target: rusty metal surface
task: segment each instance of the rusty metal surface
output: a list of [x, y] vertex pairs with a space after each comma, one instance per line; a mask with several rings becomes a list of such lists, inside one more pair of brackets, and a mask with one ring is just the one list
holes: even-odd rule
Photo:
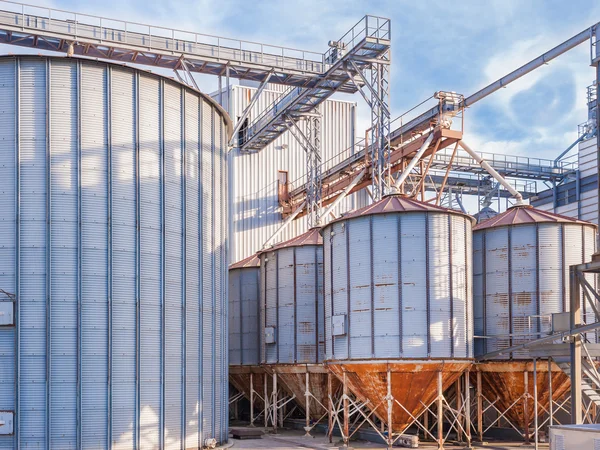
[[363, 216], [400, 212], [439, 212], [454, 214], [467, 217], [475, 224], [475, 218], [457, 211], [429, 203], [423, 202], [398, 194], [393, 194], [385, 197], [377, 202], [343, 216], [330, 222], [328, 226], [338, 221]]
[[235, 269], [248, 268], [260, 267], [260, 260], [258, 256], [258, 254], [254, 254], [241, 260], [235, 263], [230, 265], [229, 269], [231, 270]]
[[267, 251], [271, 251], [280, 249], [284, 248], [297, 247], [308, 245], [322, 245], [323, 241], [319, 231], [320, 231], [320, 227], [315, 227], [302, 234], [296, 237], [286, 241], [277, 244], [269, 248], [259, 252], [259, 255]]
[[[527, 373], [528, 392], [529, 396], [527, 402], [529, 414], [527, 426], [531, 425], [534, 419], [533, 382], [533, 363], [522, 361], [511, 361], [507, 362], [490, 362], [476, 365], [471, 373], [472, 384], [476, 385], [476, 371], [481, 372], [482, 386], [482, 393], [488, 401], [492, 402], [496, 401], [495, 405], [502, 412], [506, 411], [514, 402], [525, 394], [525, 373]], [[547, 361], [537, 363], [537, 371], [538, 411], [548, 410], [550, 402], [548, 384], [549, 379]], [[570, 381], [568, 377], [554, 362], [551, 370], [553, 399], [558, 400], [568, 393], [570, 388]], [[508, 418], [513, 424], [521, 429], [525, 429], [524, 398], [513, 406], [506, 414]]]
[[250, 400], [250, 374], [253, 373], [253, 389], [258, 395], [254, 396], [255, 408], [255, 412], [264, 409], [264, 404], [259, 396], [264, 397], [264, 377], [267, 376], [268, 389], [272, 390], [272, 380], [270, 375], [262, 367], [256, 366], [229, 366], [229, 382], [234, 386], [236, 390], [243, 394], [246, 399]]
[[[278, 381], [287, 392], [289, 394], [295, 396], [294, 400], [301, 409], [305, 411], [306, 373], [309, 372], [309, 391], [321, 404], [311, 398], [310, 405], [310, 418], [316, 420], [320, 419], [327, 411], [320, 405], [328, 406], [328, 400], [327, 371], [325, 367], [321, 365], [303, 365], [299, 366], [285, 365], [274, 365], [269, 368], [278, 375]], [[340, 384], [338, 380], [334, 378], [332, 387], [334, 392], [337, 390]]]
[[[451, 360], [443, 361], [419, 361], [391, 363], [360, 363], [328, 364], [329, 369], [341, 380], [344, 370], [347, 374], [349, 390], [360, 400], [368, 402], [375, 415], [382, 421], [387, 422], [386, 398], [387, 394], [387, 369], [391, 370], [391, 386], [392, 396], [406, 408], [411, 415], [415, 417], [425, 410], [426, 406], [431, 404], [437, 398], [437, 381], [438, 373], [442, 372], [442, 383], [443, 391], [447, 390], [471, 364], [469, 361]], [[412, 422], [410, 415], [394, 402], [392, 417], [392, 427], [394, 432], [402, 433]]]
[[518, 205], [510, 208], [504, 212], [488, 219], [474, 227], [473, 231], [496, 227], [522, 224], [541, 223], [574, 223], [591, 225], [596, 226], [588, 222], [536, 209], [529, 205]]

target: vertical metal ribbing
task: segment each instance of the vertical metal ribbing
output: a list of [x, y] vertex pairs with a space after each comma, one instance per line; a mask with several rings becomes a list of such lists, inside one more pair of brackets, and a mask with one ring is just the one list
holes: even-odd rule
[[50, 59], [46, 57], [46, 94], [45, 105], [46, 119], [45, 123], [46, 127], [46, 269], [45, 285], [46, 293], [46, 397], [45, 438], [46, 448], [50, 450], [51, 430], [51, 367], [52, 363], [51, 352], [51, 337], [52, 339], [51, 324], [52, 320], [51, 315], [52, 294], [51, 289], [51, 228], [51, 169], [50, 102]]
[[[481, 232], [482, 240], [482, 302], [483, 306], [482, 308], [483, 336], [487, 336], [487, 316], [486, 312], [487, 308], [487, 266], [486, 252], [487, 242], [487, 231]], [[488, 351], [487, 339], [483, 339], [483, 354], [487, 353]]]
[[[239, 325], [240, 329], [239, 336], [240, 360], [240, 364], [243, 365], [244, 363], [243, 338], [243, 326], [244, 320], [242, 312], [242, 293], [243, 289], [242, 288], [243, 270], [241, 269], [236, 271], [238, 274], [238, 288], [239, 310]], [[260, 325], [257, 329], [260, 330]]]
[[396, 217], [397, 235], [397, 272], [398, 294], [398, 298], [399, 330], [399, 344], [400, 356], [404, 355], [403, 354], [403, 321], [402, 323], [403, 315], [402, 313], [403, 309], [402, 286], [402, 267], [401, 263], [402, 247], [402, 226], [401, 215], [397, 213]]
[[[347, 342], [347, 359], [351, 358], [351, 343], [350, 334], [351, 326], [350, 328], [351, 314], [351, 298], [350, 255], [350, 250], [349, 229], [348, 222], [343, 222], [346, 238], [346, 244], [344, 250], [346, 254], [345, 257], [347, 282], [346, 286], [347, 316], [347, 330], [348, 330], [346, 338]], [[333, 298], [333, 285], [331, 283], [332, 291], [332, 300]], [[333, 270], [331, 270], [332, 276], [332, 282], [333, 284]], [[332, 257], [332, 263], [330, 267], [333, 267], [333, 256]], [[331, 250], [332, 256], [333, 254], [333, 244]], [[331, 229], [333, 232], [333, 227]]]
[[[211, 220], [211, 245], [210, 247], [212, 256], [211, 261], [211, 306], [212, 310], [211, 314], [212, 328], [213, 332], [211, 361], [212, 361], [212, 371], [213, 389], [211, 389], [212, 399], [212, 406], [216, 409], [216, 393], [218, 389], [216, 387], [216, 372], [217, 360], [216, 343], [217, 339], [214, 338], [216, 327], [216, 258], [217, 258], [215, 250], [216, 246], [215, 237], [216, 208], [214, 199], [216, 184], [216, 177], [214, 176], [215, 162], [215, 122], [214, 117], [215, 113], [213, 108], [211, 108], [211, 168], [213, 175], [211, 178], [212, 187], [211, 191], [212, 195], [210, 212]], [[212, 432], [216, 433], [216, 418], [213, 410], [212, 413]]]
[[136, 297], [136, 403], [135, 420], [133, 433], [135, 437], [135, 448], [140, 450], [140, 416], [141, 400], [140, 365], [141, 361], [140, 346], [140, 328], [141, 324], [140, 315], [140, 273], [141, 271], [140, 266], [141, 262], [140, 257], [140, 236], [141, 232], [140, 225], [140, 146], [140, 77], [139, 72], [135, 72], [135, 89], [134, 93], [135, 97], [135, 180], [136, 186], [135, 190], [136, 200], [136, 238], [135, 249], [136, 255], [135, 259], [136, 269], [135, 281]]
[[108, 314], [108, 332], [107, 353], [108, 357], [107, 366], [107, 442], [110, 449], [112, 438], [112, 356], [113, 358], [112, 349], [112, 323], [113, 319], [112, 315], [113, 287], [113, 253], [112, 242], [113, 238], [112, 233], [112, 204], [113, 200], [112, 195], [112, 68], [109, 64], [107, 68], [107, 171], [107, 240], [107, 260], [108, 268], [107, 272]]
[[[535, 226], [536, 250], [536, 266], [535, 264], [536, 276], [535, 282], [536, 290], [536, 319], [537, 327], [536, 331], [537, 333], [541, 332], [541, 297], [540, 274], [540, 244], [539, 225], [537, 222]], [[531, 336], [530, 339], [536, 339], [542, 336], [539, 334], [534, 335], [536, 336]]]
[[[223, 287], [221, 293], [222, 295], [220, 300], [223, 306], [222, 316], [221, 314], [223, 343], [221, 349], [223, 355], [222, 364], [222, 383], [225, 393], [224, 401], [222, 409], [222, 440], [227, 441], [228, 433], [228, 409], [229, 387], [228, 378], [229, 356], [228, 350], [229, 346], [229, 330], [228, 326], [229, 308], [228, 296], [229, 292], [228, 273], [229, 249], [229, 226], [227, 208], [222, 207], [222, 202], [227, 202], [228, 194], [227, 137], [225, 131], [224, 118], [219, 114], [219, 125], [221, 128], [221, 141], [220, 145], [221, 149], [220, 167], [222, 191], [219, 209], [221, 213], [221, 222], [224, 229], [224, 233], [222, 237], [223, 242], [223, 249], [221, 265], [221, 283]], [[228, 103], [231, 96], [231, 92], [228, 86]]]
[[15, 381], [15, 404], [16, 408], [15, 421], [15, 445], [17, 450], [20, 450], [20, 375], [21, 371], [20, 362], [20, 271], [20, 97], [20, 60], [18, 57], [15, 61], [15, 131], [16, 135], [15, 170], [15, 211], [16, 215], [15, 238], [15, 262], [16, 266], [15, 275], [16, 300], [15, 315], [15, 346], [16, 350]]
[[[315, 276], [314, 280], [315, 284], [315, 340], [316, 350], [314, 363], [319, 363], [319, 281], [318, 277], [319, 271], [318, 255], [319, 247], [314, 247], [314, 264]], [[296, 273], [296, 266], [293, 267]]]
[[160, 78], [159, 87], [159, 174], [161, 235], [160, 278], [160, 313], [161, 317], [160, 322], [160, 398], [159, 437], [160, 447], [164, 449], [165, 409], [165, 341], [166, 336], [165, 331], [165, 298], [166, 294], [165, 279], [166, 262], [165, 231], [166, 226], [165, 221], [165, 141], [164, 135], [165, 99], [165, 88], [164, 79]]
[[81, 163], [82, 159], [81, 124], [81, 108], [82, 64], [79, 60], [77, 63], [77, 170], [77, 409], [77, 448], [82, 448], [82, 438], [82, 190], [82, 172]]
[[375, 282], [374, 277], [374, 265], [373, 232], [373, 217], [371, 214], [369, 217], [369, 247], [370, 269], [370, 303], [371, 325], [370, 335], [371, 337], [371, 352], [373, 359], [375, 356], [375, 324], [374, 311], [375, 307], [374, 292], [374, 286]]
[[562, 312], [566, 312], [568, 304], [567, 301], [567, 272], [565, 252], [566, 248], [565, 229], [564, 223], [560, 225], [561, 245], [560, 266], [562, 282]]
[[198, 247], [199, 251], [198, 266], [198, 277], [200, 281], [198, 290], [199, 294], [199, 315], [198, 319], [199, 339], [198, 377], [199, 381], [198, 392], [198, 403], [200, 406], [198, 421], [198, 446], [200, 449], [203, 445], [204, 401], [204, 395], [203, 386], [204, 378], [203, 365], [207, 357], [204, 353], [203, 325], [204, 309], [203, 297], [204, 289], [204, 258], [202, 254], [203, 250], [204, 225], [203, 216], [204, 198], [203, 194], [204, 190], [203, 181], [203, 172], [204, 168], [203, 161], [203, 144], [205, 138], [203, 132], [203, 102], [200, 98], [198, 102], [198, 123], [199, 129], [198, 138], [198, 178], [199, 190], [198, 199], [199, 203], [198, 208]]
[[[454, 240], [452, 221], [453, 217], [449, 214], [447, 218], [448, 222], [449, 250], [448, 256], [449, 276], [449, 293], [450, 303], [449, 307], [450, 319], [449, 327], [450, 335], [450, 351], [451, 357], [455, 357], [454, 338], [454, 294], [453, 287], [454, 289], [453, 276], [454, 273], [453, 268], [453, 238]], [[465, 309], [467, 306], [465, 303]]]
[[427, 328], [426, 332], [427, 336], [427, 353], [428, 357], [431, 356], [431, 332], [430, 323], [431, 319], [430, 316], [431, 312], [430, 309], [431, 305], [430, 290], [430, 281], [431, 279], [429, 271], [430, 267], [429, 259], [429, 214], [425, 212], [425, 257], [426, 267], [425, 271], [426, 277], [425, 281], [426, 287], [426, 324]]
[[292, 247], [293, 257], [293, 299], [294, 321], [293, 343], [294, 347], [294, 363], [298, 362], [297, 345], [297, 286], [296, 253], [296, 247]]
[[186, 107], [185, 102], [186, 90], [182, 87], [181, 92], [181, 140], [182, 144], [181, 149], [182, 153], [181, 162], [182, 186], [182, 200], [181, 204], [182, 212], [182, 293], [182, 355], [182, 370], [181, 377], [182, 381], [181, 430], [181, 434], [180, 441], [183, 448], [186, 448], [186, 438], [187, 434], [186, 426], [187, 422], [186, 418], [187, 406], [187, 347], [187, 280], [187, 223], [186, 219], [187, 215], [186, 207], [187, 197], [187, 164], [186, 152], [187, 148], [186, 135]]
[[[508, 272], [508, 299], [509, 321], [509, 346], [513, 346], [512, 332], [513, 334], [513, 320], [512, 279], [512, 227], [509, 227], [507, 232], [508, 236], [507, 252], [508, 260], [507, 258]], [[510, 357], [512, 358], [513, 354], [511, 352]]]
[[[279, 363], [280, 354], [279, 349], [280, 344], [279, 314], [280, 307], [279, 304], [279, 271], [280, 271], [278, 254], [276, 252], [272, 252], [273, 258], [275, 258], [275, 304], [276, 326], [276, 363]], [[265, 286], [265, 292], [267, 291], [266, 284]], [[265, 310], [265, 316], [266, 314], [266, 308]]]
[[[468, 243], [469, 230], [468, 225], [469, 219], [463, 218], [463, 230], [465, 238], [464, 241], [464, 261], [466, 270], [464, 271], [465, 277], [465, 328], [466, 350], [466, 355], [468, 358], [471, 354], [470, 350], [471, 348], [471, 329], [472, 323], [469, 313], [469, 303], [473, 303], [472, 290], [469, 290], [469, 285], [472, 283], [473, 276], [469, 277], [469, 267], [468, 263], [469, 259], [469, 252], [471, 252], [471, 259], [472, 257], [472, 244], [470, 250]], [[469, 291], [471, 292], [471, 298], [469, 298]], [[472, 265], [472, 259], [471, 261], [471, 267]], [[468, 374], [466, 379], [468, 380]], [[467, 393], [468, 395], [468, 388]]]

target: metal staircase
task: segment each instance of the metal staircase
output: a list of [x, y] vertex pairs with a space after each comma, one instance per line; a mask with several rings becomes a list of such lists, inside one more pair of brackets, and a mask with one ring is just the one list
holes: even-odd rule
[[[586, 358], [582, 358], [582, 373], [581, 390], [583, 395], [591, 402], [600, 407], [600, 379], [595, 368], [592, 365]], [[557, 362], [557, 364], [566, 375], [570, 378], [571, 376], [571, 367], [570, 363], [565, 361], [566, 362]], [[594, 388], [593, 386], [598, 386], [598, 388]]]

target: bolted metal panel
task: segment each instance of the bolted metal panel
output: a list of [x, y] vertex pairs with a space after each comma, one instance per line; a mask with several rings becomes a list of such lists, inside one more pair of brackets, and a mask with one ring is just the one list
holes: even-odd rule
[[[471, 252], [471, 220], [466, 216], [442, 211], [413, 211], [407, 212], [395, 211], [372, 214], [357, 214], [353, 217], [339, 220], [325, 227], [323, 234], [330, 242], [325, 264], [325, 280], [332, 278], [334, 282], [325, 284], [325, 299], [335, 298], [336, 278], [348, 270], [349, 310], [344, 302], [334, 300], [332, 307], [327, 308], [325, 320], [329, 327], [332, 320], [343, 323], [339, 316], [347, 316], [344, 320], [347, 333], [342, 330], [329, 337], [335, 345], [328, 345], [326, 359], [350, 360], [405, 358], [472, 358], [471, 301], [472, 289], [470, 275], [467, 270], [467, 254]], [[344, 354], [344, 346], [349, 343], [350, 351]]]
[[[476, 354], [483, 354], [521, 343], [551, 331], [551, 314], [568, 311], [569, 266], [589, 261], [595, 250], [595, 227], [584, 222], [563, 220], [559, 215], [560, 220], [549, 220], [511, 225], [503, 223], [496, 227], [485, 227], [474, 231], [474, 289], [476, 334], [487, 338], [476, 340]], [[526, 349], [507, 355], [502, 355], [499, 359], [516, 358], [529, 359], [529, 353]], [[589, 306], [582, 314], [593, 320], [593, 312]], [[596, 340], [593, 332], [587, 337], [592, 341]], [[590, 283], [595, 283], [594, 277], [589, 277]]]
[[112, 297], [112, 419], [112, 445], [125, 449], [135, 449], [135, 438], [134, 429], [131, 425], [136, 423], [136, 324], [137, 309], [136, 304], [136, 180], [136, 97], [135, 74], [129, 70], [113, 68], [111, 76], [112, 186], [113, 205], [112, 210], [112, 265], [113, 269], [112, 284], [113, 292], [119, 294]]
[[313, 364], [321, 362], [324, 334], [322, 317], [318, 312], [323, 306], [323, 296], [319, 289], [323, 283], [323, 245], [299, 245], [273, 249], [260, 254], [260, 313], [262, 326], [260, 330], [261, 362], [267, 364]]
[[161, 120], [162, 105], [161, 84], [157, 77], [140, 75], [139, 98], [140, 130], [139, 134], [140, 206], [140, 405], [140, 426], [144, 431], [141, 444], [148, 446], [160, 446], [161, 430], [162, 386], [162, 344], [163, 326], [162, 319], [163, 289], [162, 196], [163, 182]]
[[50, 66], [50, 120], [50, 159], [51, 195], [50, 200], [51, 206], [51, 317], [55, 319], [51, 321], [51, 361], [50, 424], [51, 442], [58, 447], [69, 449], [77, 449], [77, 410], [70, 406], [77, 403], [78, 391], [78, 350], [77, 346], [78, 314], [78, 280], [77, 276], [78, 254], [78, 182], [77, 178], [78, 156], [78, 105], [77, 90], [78, 68], [75, 61], [57, 61]]
[[20, 199], [19, 203], [20, 219], [19, 292], [18, 311], [20, 347], [19, 352], [19, 400], [16, 424], [21, 446], [46, 448], [47, 444], [47, 392], [46, 388], [47, 354], [47, 305], [48, 295], [46, 279], [47, 246], [47, 170], [46, 125], [47, 69], [45, 59], [24, 58], [20, 60], [19, 81], [19, 107]]
[[[0, 448], [128, 448], [201, 446], [200, 435], [226, 440], [226, 304], [225, 175], [225, 135], [229, 121], [212, 101], [185, 87], [132, 69], [86, 60], [37, 57], [7, 57], [0, 60], [1, 121], [0, 126], [0, 170], [8, 181], [0, 194], [0, 201], [6, 213], [0, 221], [0, 288], [17, 295], [15, 327], [0, 327], [0, 411], [15, 411], [15, 435], [0, 437]], [[201, 104], [210, 119], [204, 133], [206, 166], [199, 159]], [[207, 297], [199, 294], [204, 279], [215, 284], [210, 286]], [[207, 236], [205, 230], [216, 227], [221, 231]], [[219, 186], [220, 193], [215, 199], [212, 184]], [[211, 330], [206, 324], [218, 322]]]
[[260, 267], [248, 267], [244, 268], [230, 269], [229, 275], [229, 365], [258, 365], [260, 361], [260, 339], [259, 335], [262, 329], [259, 325], [259, 289]]
[[164, 419], [165, 443], [178, 449], [181, 445], [183, 388], [182, 384], [183, 348], [183, 266], [183, 214], [182, 209], [183, 187], [182, 165], [183, 161], [182, 120], [182, 88], [174, 83], [164, 83], [164, 171], [165, 257], [164, 344]]
[[[16, 104], [16, 79], [17, 65], [14, 59], [0, 60], [0, 177], [3, 181], [4, 188], [0, 190], [0, 209], [2, 213], [0, 220], [0, 287], [10, 293], [16, 293], [17, 275], [16, 258], [17, 253], [16, 242], [17, 225], [16, 216], [16, 206], [17, 202], [16, 187], [17, 148], [15, 128], [17, 123]], [[0, 327], [0, 409], [11, 411], [16, 410], [15, 383], [16, 366], [15, 349], [15, 326], [9, 327]], [[14, 445], [14, 435], [0, 435], [0, 449], [12, 449]], [[0, 295], [0, 301], [9, 301], [5, 296]]]
[[[330, 298], [328, 306], [332, 306], [338, 315], [347, 315], [350, 300], [348, 286], [348, 265], [346, 264], [347, 258], [347, 240], [350, 235], [350, 231], [341, 223], [336, 223], [332, 227], [327, 229], [327, 239], [324, 239], [324, 244], [327, 248], [328, 253], [327, 260], [331, 268], [330, 276], [326, 277], [330, 288], [327, 292]], [[332, 333], [330, 320], [325, 322], [328, 329], [329, 342], [333, 344], [333, 348], [329, 350], [342, 357], [347, 357], [349, 349], [347, 339], [339, 339]], [[332, 235], [346, 236], [346, 239], [341, 239], [333, 240]], [[332, 248], [334, 244], [337, 248]]]
[[201, 218], [202, 211], [200, 206], [202, 181], [202, 170], [200, 158], [201, 133], [200, 112], [201, 102], [196, 95], [186, 91], [185, 96], [185, 190], [185, 251], [186, 259], [185, 288], [186, 292], [185, 301], [185, 350], [186, 354], [185, 375], [185, 421], [184, 426], [185, 448], [199, 447], [200, 414], [201, 374], [202, 353], [201, 342], [201, 274], [202, 255]]

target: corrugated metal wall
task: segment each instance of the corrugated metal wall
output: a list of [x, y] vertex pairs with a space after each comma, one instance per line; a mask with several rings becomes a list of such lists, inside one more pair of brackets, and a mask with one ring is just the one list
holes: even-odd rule
[[260, 319], [259, 306], [259, 285], [260, 267], [247, 267], [245, 268], [230, 269], [229, 274], [229, 335], [230, 339], [229, 352], [229, 365], [256, 365], [260, 364], [259, 339], [260, 328], [259, 323]]
[[[402, 358], [469, 358], [473, 357], [472, 296], [472, 284], [469, 269], [471, 246], [471, 222], [467, 216], [439, 213], [411, 213], [365, 215], [336, 222], [323, 229], [324, 253], [325, 330], [326, 359], [347, 360]], [[332, 335], [332, 320], [333, 316], [343, 316], [345, 331]]]
[[[288, 171], [288, 180], [292, 182], [292, 189], [305, 183], [306, 167], [306, 156], [303, 148], [290, 133], [286, 132], [266, 148], [255, 154], [243, 154], [235, 147], [230, 154], [230, 172], [231, 243], [230, 262], [234, 263], [258, 251], [271, 235], [276, 231], [283, 221], [278, 202], [278, 171]], [[322, 158], [327, 169], [352, 155], [355, 132], [356, 104], [344, 101], [328, 100], [319, 107], [319, 111], [322, 115]], [[230, 114], [235, 123], [249, 103], [256, 89], [238, 85], [231, 87], [231, 95], [229, 103]], [[249, 115], [249, 124], [279, 97], [279, 92], [265, 90]], [[306, 216], [295, 220], [279, 237], [277, 242], [284, 241], [299, 235], [307, 230]], [[347, 197], [333, 213], [345, 212], [365, 205], [366, 193], [357, 193]], [[223, 95], [223, 104], [227, 105], [227, 96]], [[298, 125], [304, 129], [304, 122]]]
[[[261, 351], [260, 357], [263, 364], [315, 364], [323, 361], [323, 316], [319, 313], [323, 308], [323, 245], [305, 245], [282, 248], [261, 253], [260, 278], [261, 282], [260, 301], [260, 313], [262, 325], [260, 329]], [[270, 343], [265, 342], [265, 328], [274, 328], [275, 341]]]
[[[476, 353], [480, 355], [519, 344], [537, 337], [537, 333], [547, 333], [551, 331], [551, 314], [569, 310], [569, 265], [588, 262], [595, 250], [596, 236], [595, 228], [590, 225], [551, 223], [540, 223], [489, 228], [474, 232], [473, 241], [474, 296], [474, 322], [476, 335], [492, 337], [488, 339], [476, 339]], [[584, 319], [593, 317], [591, 306], [582, 300], [584, 323], [591, 323]], [[529, 351], [523, 350], [512, 354], [516, 358], [529, 358]], [[596, 284], [592, 274], [586, 276], [591, 284]], [[499, 358], [509, 359], [511, 355], [507, 354]], [[589, 333], [590, 340], [594, 342], [593, 333]]]
[[15, 411], [15, 435], [0, 437], [0, 448], [98, 449], [103, 448], [198, 448], [206, 438], [227, 439], [227, 357], [226, 210], [226, 120], [215, 104], [203, 96], [172, 81], [129, 68], [84, 60], [38, 57], [0, 58], [0, 174], [3, 184], [0, 194], [0, 288], [17, 295], [15, 326], [0, 327], [0, 411]]

